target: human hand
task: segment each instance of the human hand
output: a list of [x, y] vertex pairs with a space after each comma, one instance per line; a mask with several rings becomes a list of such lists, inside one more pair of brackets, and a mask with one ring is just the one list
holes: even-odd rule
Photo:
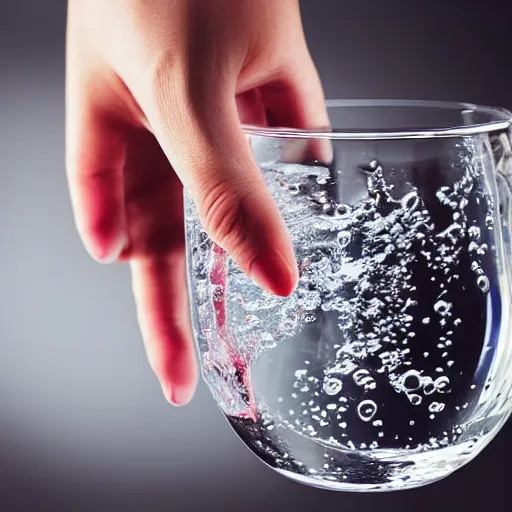
[[129, 261], [138, 318], [148, 357], [168, 401], [181, 406], [191, 399], [198, 379], [188, 309], [182, 199], [183, 185], [190, 192], [206, 231], [254, 281], [274, 294], [289, 295], [297, 282], [297, 267], [288, 234], [254, 160], [239, 123], [267, 124], [298, 128], [326, 127], [328, 123], [322, 88], [303, 36], [298, 0], [69, 0], [68, 12], [66, 118], [66, 162], [69, 187], [78, 232], [90, 254], [99, 261]]

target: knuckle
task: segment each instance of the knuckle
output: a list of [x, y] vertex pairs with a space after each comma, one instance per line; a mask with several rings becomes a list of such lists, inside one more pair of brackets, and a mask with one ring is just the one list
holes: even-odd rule
[[242, 194], [238, 191], [233, 190], [226, 184], [221, 183], [210, 189], [208, 193], [203, 196], [201, 203], [201, 213], [205, 228], [215, 242], [219, 245], [233, 254], [238, 254], [246, 250], [250, 229], [249, 222], [248, 199], [249, 193]]

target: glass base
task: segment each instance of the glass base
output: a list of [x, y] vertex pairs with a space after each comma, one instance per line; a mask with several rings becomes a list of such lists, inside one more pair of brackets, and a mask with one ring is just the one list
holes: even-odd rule
[[470, 439], [450, 446], [427, 449], [386, 449], [362, 450], [342, 448], [321, 440], [309, 438], [285, 427], [275, 425], [269, 432], [268, 427], [259, 422], [227, 416], [228, 421], [238, 435], [258, 458], [281, 475], [299, 483], [328, 490], [351, 492], [384, 492], [413, 489], [431, 484], [449, 476], [475, 458], [495, 436], [507, 420], [508, 414], [499, 418], [494, 417], [491, 422], [493, 427], [482, 430], [482, 425], [467, 429], [473, 431]]
[[444, 476], [432, 480], [413, 483], [409, 483], [409, 485], [393, 486], [387, 486], [367, 484], [368, 485], [344, 483], [337, 483], [325, 481], [320, 481], [283, 470], [275, 470], [280, 474], [285, 477], [300, 484], [324, 490], [343, 492], [365, 493], [370, 492], [390, 492], [400, 490], [409, 490], [428, 485], [444, 479]]
[[[447, 448], [416, 456], [406, 452], [396, 453], [385, 460], [369, 459], [366, 454], [360, 453], [358, 458], [353, 452], [350, 466], [342, 467], [338, 478], [334, 477], [330, 478], [319, 475], [304, 475], [285, 470], [274, 468], [280, 474], [298, 483], [327, 490], [347, 492], [388, 492], [400, 490], [408, 490], [429, 485], [444, 479], [463, 466], [474, 457], [473, 453], [460, 454], [464, 447], [458, 446], [456, 450], [452, 448]], [[381, 478], [376, 477], [376, 471], [382, 473]], [[472, 450], [476, 447], [470, 447], [469, 442], [466, 448]], [[378, 482], [372, 482], [374, 478]]]

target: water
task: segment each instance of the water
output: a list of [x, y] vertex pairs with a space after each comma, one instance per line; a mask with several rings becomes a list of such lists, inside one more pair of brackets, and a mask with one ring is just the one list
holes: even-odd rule
[[412, 181], [397, 188], [388, 177], [391, 173], [375, 160], [362, 165], [359, 172], [366, 178], [366, 193], [354, 204], [338, 203], [330, 169], [317, 165], [269, 164], [263, 169], [267, 185], [276, 199], [293, 239], [301, 275], [296, 293], [288, 298], [276, 298], [254, 286], [229, 258], [206, 237], [192, 211], [187, 211], [193, 297], [196, 309], [196, 335], [202, 356], [203, 374], [231, 425], [248, 446], [266, 463], [294, 478], [325, 486], [341, 484], [354, 489], [403, 487], [408, 479], [411, 486], [435, 480], [474, 455], [477, 445], [484, 445], [499, 419], [481, 413], [489, 406], [484, 399], [491, 385], [488, 374], [498, 345], [501, 311], [500, 277], [497, 266], [496, 208], [481, 169], [466, 162], [451, 181], [436, 188]]

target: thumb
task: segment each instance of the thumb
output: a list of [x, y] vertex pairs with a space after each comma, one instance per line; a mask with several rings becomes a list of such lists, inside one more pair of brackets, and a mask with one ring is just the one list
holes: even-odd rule
[[262, 287], [277, 295], [286, 296], [292, 293], [297, 283], [298, 273], [292, 244], [278, 209], [265, 184], [262, 174], [255, 161], [240, 125], [239, 115], [234, 94], [216, 98], [211, 94], [198, 95], [196, 101], [180, 101], [180, 112], [179, 117], [168, 107], [175, 102], [158, 102], [155, 133], [175, 170], [194, 201], [203, 226], [214, 242], [227, 252], [244, 272]]

